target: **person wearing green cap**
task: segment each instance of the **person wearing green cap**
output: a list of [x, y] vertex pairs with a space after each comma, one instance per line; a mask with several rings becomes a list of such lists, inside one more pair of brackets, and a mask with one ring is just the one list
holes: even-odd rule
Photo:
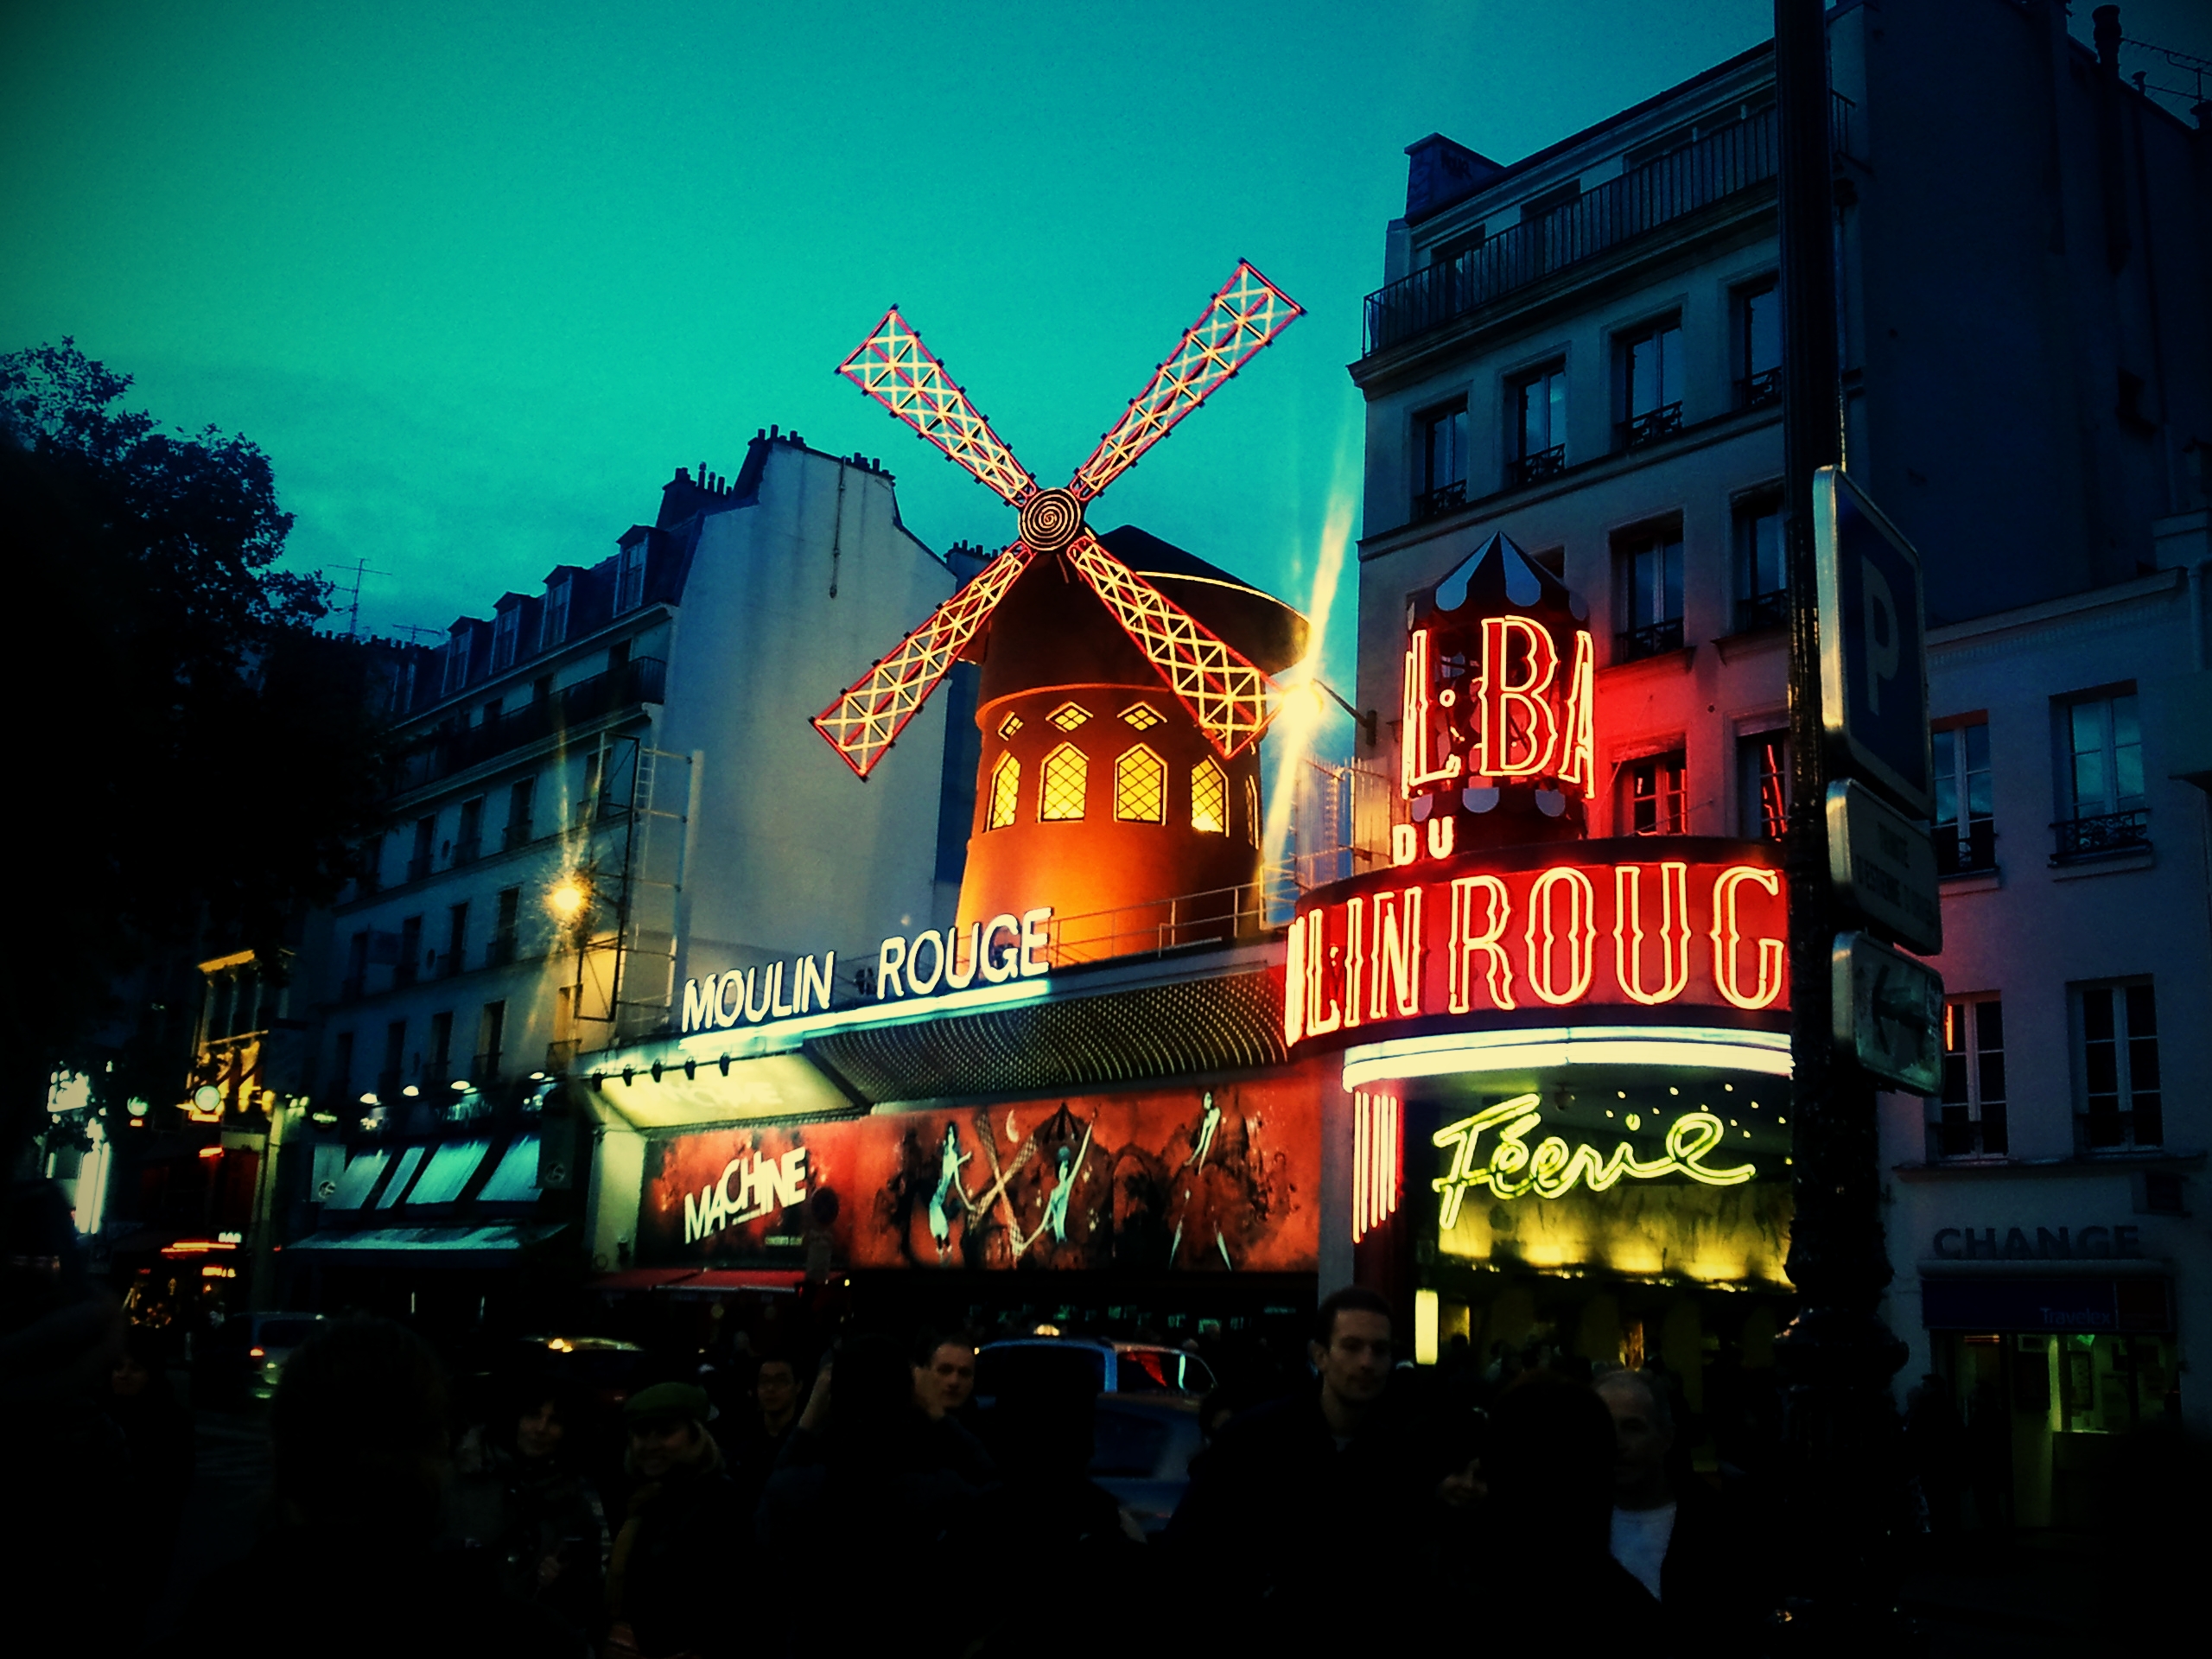
[[646, 1659], [687, 1654], [708, 1659], [734, 1652], [735, 1630], [718, 1608], [724, 1574], [749, 1534], [749, 1516], [708, 1424], [714, 1412], [705, 1391], [686, 1382], [654, 1383], [630, 1397], [623, 1410], [629, 1446], [625, 1468], [637, 1483], [613, 1546], [607, 1580], [609, 1613], [618, 1628], [626, 1626], [634, 1649]]

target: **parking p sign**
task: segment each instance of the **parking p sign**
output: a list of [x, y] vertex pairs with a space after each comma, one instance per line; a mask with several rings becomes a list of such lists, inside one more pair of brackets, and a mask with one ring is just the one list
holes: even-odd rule
[[1879, 786], [1914, 817], [1927, 817], [1932, 810], [1924, 609], [1919, 557], [1905, 538], [1838, 467], [1822, 467], [1815, 477], [1815, 522], [1824, 726], [1830, 738], [1846, 751], [1853, 772]]

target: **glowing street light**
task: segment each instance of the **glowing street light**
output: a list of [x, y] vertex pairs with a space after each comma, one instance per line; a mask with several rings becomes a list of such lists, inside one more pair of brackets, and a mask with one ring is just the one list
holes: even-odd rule
[[571, 872], [560, 876], [547, 892], [546, 903], [552, 914], [563, 924], [572, 924], [579, 919], [592, 895], [588, 880], [582, 873]]

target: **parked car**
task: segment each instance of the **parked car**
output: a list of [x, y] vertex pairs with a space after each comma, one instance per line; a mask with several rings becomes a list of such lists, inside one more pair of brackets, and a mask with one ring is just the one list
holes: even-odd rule
[[976, 1391], [978, 1403], [988, 1405], [1007, 1377], [1015, 1373], [1027, 1354], [1077, 1352], [1093, 1360], [1103, 1395], [1156, 1395], [1181, 1396], [1195, 1401], [1216, 1388], [1214, 1375], [1200, 1357], [1168, 1346], [1093, 1338], [1042, 1337], [1010, 1338], [989, 1344], [979, 1352]]
[[987, 1345], [978, 1354], [976, 1401], [987, 1411], [1024, 1366], [1051, 1355], [1057, 1364], [1071, 1351], [1091, 1360], [1099, 1387], [1090, 1477], [1125, 1508], [1148, 1535], [1165, 1529], [1187, 1485], [1189, 1464], [1204, 1442], [1198, 1419], [1199, 1400], [1217, 1385], [1214, 1376], [1202, 1358], [1159, 1344], [1082, 1338], [1011, 1338]]
[[200, 1351], [204, 1357], [194, 1368], [195, 1393], [200, 1403], [229, 1408], [272, 1398], [287, 1361], [327, 1316], [309, 1312], [264, 1311], [234, 1314], [200, 1340]]

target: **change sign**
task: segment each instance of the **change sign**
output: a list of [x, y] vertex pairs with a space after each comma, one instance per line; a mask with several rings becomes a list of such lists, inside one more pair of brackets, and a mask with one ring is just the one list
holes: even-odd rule
[[1903, 536], [1838, 467], [1822, 467], [1815, 475], [1815, 523], [1824, 724], [1829, 737], [1847, 753], [1853, 772], [1879, 785], [1915, 817], [1927, 817], [1932, 808], [1923, 598], [1918, 556]]

